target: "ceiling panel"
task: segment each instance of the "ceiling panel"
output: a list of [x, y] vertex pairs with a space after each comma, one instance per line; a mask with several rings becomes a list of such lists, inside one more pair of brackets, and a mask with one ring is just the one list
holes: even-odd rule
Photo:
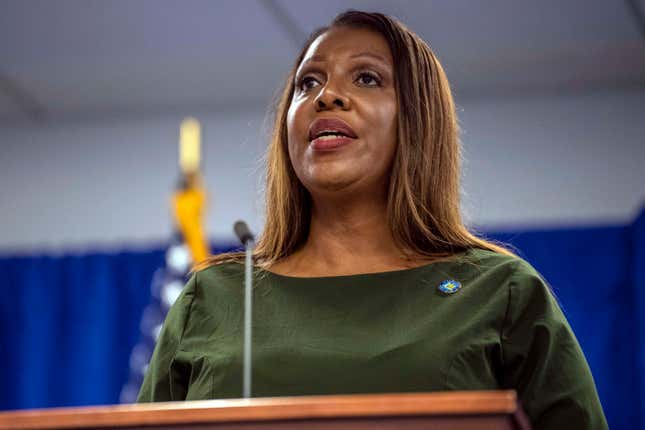
[[293, 55], [292, 43], [262, 5], [255, 1], [66, 1], [57, 2], [21, 1], [4, 2], [8, 13], [0, 15], [0, 65], [9, 74], [18, 78], [33, 95], [54, 114], [59, 111], [79, 113], [127, 110], [162, 110], [170, 108], [214, 105], [219, 107], [267, 100], [273, 92]]
[[[571, 90], [586, 90], [600, 87], [645, 85], [645, 44], [624, 2], [608, 2], [600, 0], [540, 1], [518, 0], [454, 1], [345, 1], [277, 0], [273, 1], [195, 0], [61, 0], [57, 1], [4, 0], [0, 7], [0, 69], [21, 84], [52, 116], [99, 115], [115, 112], [144, 112], [204, 108], [225, 109], [253, 105], [266, 105], [281, 83], [305, 34], [330, 21], [338, 12], [350, 8], [385, 12], [398, 17], [430, 44], [440, 58], [459, 97]], [[20, 110], [3, 96], [0, 106], [0, 118], [13, 119]]]
[[565, 88], [575, 90], [598, 87], [645, 84], [645, 42], [624, 2], [609, 2], [602, 0], [577, 0], [564, 2], [556, 0], [533, 1], [495, 0], [479, 1], [392, 1], [382, 0], [331, 1], [321, 2], [311, 9], [312, 3], [293, 0], [280, 0], [280, 4], [290, 11], [307, 32], [327, 23], [341, 10], [352, 9], [383, 12], [397, 17], [429, 43], [442, 63], [453, 85], [462, 96], [504, 94], [541, 91], [560, 91]]
[[7, 96], [4, 93], [0, 92], [0, 117], [4, 118], [8, 118], [18, 120], [22, 119], [23, 117], [22, 113], [18, 109], [13, 101]]

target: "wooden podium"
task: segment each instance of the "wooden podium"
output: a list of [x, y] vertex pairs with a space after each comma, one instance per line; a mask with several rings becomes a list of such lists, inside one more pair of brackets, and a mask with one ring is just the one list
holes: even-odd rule
[[189, 429], [193, 430], [218, 429], [251, 430], [282, 429], [286, 430], [303, 429], [345, 429], [352, 430], [375, 429], [431, 430], [530, 429], [529, 424], [517, 401], [515, 391], [471, 391], [457, 392], [284, 397], [140, 404], [111, 406], [46, 409], [6, 412], [0, 412], [0, 429]]

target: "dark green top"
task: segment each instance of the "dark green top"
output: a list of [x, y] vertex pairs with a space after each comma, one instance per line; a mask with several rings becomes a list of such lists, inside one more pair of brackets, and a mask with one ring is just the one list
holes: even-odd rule
[[[257, 269], [254, 276], [252, 397], [326, 394], [515, 389], [535, 429], [607, 429], [606, 423], [590, 370], [573, 332], [545, 282], [529, 264], [518, 258], [472, 249], [453, 261], [439, 262], [411, 269], [369, 274], [311, 278], [288, 277]], [[139, 395], [139, 402], [242, 397], [244, 269], [239, 263], [216, 265], [193, 275], [168, 314]], [[463, 287], [450, 295], [437, 290], [444, 280], [457, 280]]]

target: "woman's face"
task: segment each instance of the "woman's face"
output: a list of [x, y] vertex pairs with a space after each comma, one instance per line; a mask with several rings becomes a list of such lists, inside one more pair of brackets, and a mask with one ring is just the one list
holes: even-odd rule
[[397, 107], [392, 56], [386, 40], [379, 34], [369, 30], [340, 27], [331, 29], [320, 36], [311, 44], [296, 72], [294, 93], [289, 108], [287, 122], [289, 155], [296, 174], [305, 187], [314, 195], [340, 191], [385, 193], [396, 147], [397, 130]]

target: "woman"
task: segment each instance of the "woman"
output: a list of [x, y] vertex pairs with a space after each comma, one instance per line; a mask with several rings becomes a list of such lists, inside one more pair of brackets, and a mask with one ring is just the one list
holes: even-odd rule
[[[558, 428], [568, 423], [591, 429], [607, 428], [590, 371], [578, 343], [548, 287], [531, 266], [502, 247], [473, 236], [463, 225], [459, 210], [459, 154], [457, 122], [447, 78], [429, 46], [400, 23], [385, 15], [348, 11], [310, 37], [296, 61], [279, 103], [268, 160], [265, 229], [257, 245], [253, 325], [253, 396], [489, 389], [515, 389], [535, 428]], [[138, 399], [152, 401], [241, 397], [243, 267], [241, 254], [223, 254], [199, 265], [167, 318]]]

